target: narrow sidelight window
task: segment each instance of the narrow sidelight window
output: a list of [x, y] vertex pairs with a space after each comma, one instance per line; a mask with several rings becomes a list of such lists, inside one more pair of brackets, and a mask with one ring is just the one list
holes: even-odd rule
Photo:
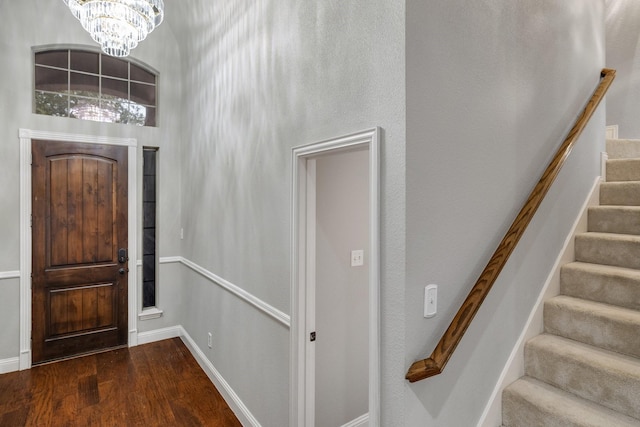
[[157, 263], [156, 248], [156, 221], [157, 167], [157, 156], [158, 152], [157, 148], [144, 148], [143, 151], [143, 223], [143, 258], [142, 265], [143, 287], [143, 308], [156, 307], [156, 267]]

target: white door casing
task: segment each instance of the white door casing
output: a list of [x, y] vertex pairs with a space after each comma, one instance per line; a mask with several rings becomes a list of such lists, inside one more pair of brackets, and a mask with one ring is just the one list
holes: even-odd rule
[[315, 388], [312, 375], [315, 362], [313, 352], [308, 352], [307, 345], [313, 324], [308, 321], [315, 319], [315, 313], [309, 311], [313, 306], [314, 295], [307, 294], [308, 282], [315, 279], [315, 253], [309, 248], [315, 248], [315, 224], [310, 224], [308, 212], [315, 211], [315, 182], [311, 182], [315, 176], [314, 156], [359, 148], [367, 148], [369, 155], [369, 307], [369, 405], [368, 422], [371, 427], [379, 427], [380, 385], [379, 269], [380, 264], [379, 245], [379, 212], [380, 208], [379, 183], [379, 127], [337, 138], [293, 148], [292, 199], [292, 269], [291, 292], [292, 300], [291, 345], [290, 426], [295, 427], [312, 425], [315, 415], [312, 410]]
[[[133, 138], [121, 138], [84, 135], [24, 129], [19, 129], [20, 153], [20, 351], [19, 370], [31, 369], [31, 265], [32, 261], [31, 208], [32, 195], [31, 180], [31, 143], [32, 139], [127, 146], [128, 150], [128, 225], [129, 243], [128, 252], [133, 260], [137, 255], [137, 140]], [[137, 315], [138, 311], [136, 274], [128, 274], [128, 312], [129, 346], [137, 346]]]

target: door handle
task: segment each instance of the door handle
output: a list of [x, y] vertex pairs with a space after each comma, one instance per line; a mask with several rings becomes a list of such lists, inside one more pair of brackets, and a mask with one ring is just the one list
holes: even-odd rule
[[118, 251], [118, 262], [121, 264], [123, 264], [127, 262], [129, 258], [128, 259], [127, 253], [127, 249], [125, 248], [120, 248]]
[[118, 271], [119, 274], [122, 275], [123, 275], [129, 272], [129, 269], [127, 268], [120, 268]]

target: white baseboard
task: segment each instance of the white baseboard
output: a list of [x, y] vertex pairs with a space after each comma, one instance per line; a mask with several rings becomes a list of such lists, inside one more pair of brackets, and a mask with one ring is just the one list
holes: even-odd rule
[[16, 357], [12, 358], [4, 359], [0, 360], [0, 374], [2, 374], [16, 371], [20, 370], [20, 361], [19, 357]]
[[211, 362], [184, 329], [180, 326], [182, 333], [181, 337], [184, 342], [207, 375], [214, 384], [243, 426], [261, 427], [261, 425], [222, 376], [216, 369]]
[[19, 369], [22, 370], [30, 369], [32, 365], [32, 363], [31, 350], [24, 350], [20, 352], [19, 361]]
[[369, 414], [367, 413], [347, 423], [340, 427], [367, 427], [369, 424]]
[[169, 327], [143, 332], [138, 333], [138, 345], [146, 344], [162, 340], [169, 339], [182, 336], [184, 329], [180, 326]]
[[548, 277], [524, 327], [508, 359], [478, 423], [476, 427], [494, 427], [502, 425], [501, 417], [502, 407], [502, 391], [510, 384], [524, 375], [524, 346], [527, 341], [543, 332], [543, 309], [544, 301], [559, 294], [559, 276], [562, 265], [575, 260], [574, 243], [575, 235], [587, 230], [587, 214], [588, 208], [599, 204], [599, 186], [602, 177], [597, 177], [587, 198], [583, 204], [581, 211], [565, 241], [562, 249]]

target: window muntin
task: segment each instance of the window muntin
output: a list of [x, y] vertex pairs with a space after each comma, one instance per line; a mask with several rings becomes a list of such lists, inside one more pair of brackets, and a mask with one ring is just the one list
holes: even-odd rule
[[34, 103], [34, 113], [96, 121], [131, 124], [142, 126], [156, 126], [157, 94], [157, 77], [155, 73], [129, 61], [123, 59], [110, 57], [97, 52], [66, 49], [35, 52], [34, 71], [35, 80]]

